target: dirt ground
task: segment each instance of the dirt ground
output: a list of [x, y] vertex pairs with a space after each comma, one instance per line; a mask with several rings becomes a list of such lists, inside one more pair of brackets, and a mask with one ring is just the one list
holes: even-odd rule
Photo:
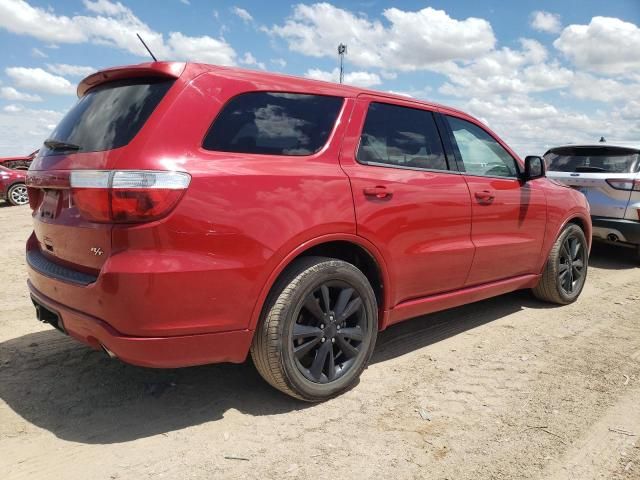
[[626, 249], [597, 246], [592, 255], [587, 285], [578, 303], [557, 309], [536, 301], [526, 292], [519, 292], [403, 323], [381, 334], [372, 363], [353, 390], [324, 404], [308, 405], [288, 398], [264, 384], [251, 365], [216, 365], [164, 371], [128, 366], [89, 349], [37, 322], [27, 293], [23, 244], [30, 231], [30, 208], [1, 207], [0, 216], [0, 474], [3, 479], [117, 479], [310, 478], [549, 479], [640, 479], [640, 271]]

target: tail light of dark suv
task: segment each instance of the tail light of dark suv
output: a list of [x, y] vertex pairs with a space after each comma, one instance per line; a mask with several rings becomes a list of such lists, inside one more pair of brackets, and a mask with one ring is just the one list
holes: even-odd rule
[[143, 171], [123, 170], [119, 171], [99, 170], [79, 170], [71, 172], [70, 181], [73, 202], [83, 217], [90, 221], [104, 223], [134, 223], [156, 220], [168, 214], [177, 204], [190, 184], [191, 177], [187, 173], [171, 171]]
[[606, 182], [613, 188], [618, 190], [635, 191], [640, 191], [640, 181], [636, 179], [637, 180], [629, 179], [607, 179]]

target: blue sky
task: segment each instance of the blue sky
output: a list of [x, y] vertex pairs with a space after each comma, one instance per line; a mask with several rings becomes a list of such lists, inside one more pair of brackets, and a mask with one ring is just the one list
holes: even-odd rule
[[474, 1], [385, 2], [377, 1], [306, 3], [243, 1], [172, 0], [154, 1], [69, 0], [50, 2], [35, 0], [0, 0], [0, 155], [21, 154], [35, 149], [74, 101], [75, 84], [92, 69], [148, 61], [134, 34], [140, 31], [160, 59], [192, 60], [274, 71], [332, 81], [337, 77], [337, 43], [347, 43], [346, 82], [461, 107], [482, 119], [522, 155], [540, 153], [553, 144], [596, 140], [602, 134], [611, 140], [640, 141], [640, 0]]

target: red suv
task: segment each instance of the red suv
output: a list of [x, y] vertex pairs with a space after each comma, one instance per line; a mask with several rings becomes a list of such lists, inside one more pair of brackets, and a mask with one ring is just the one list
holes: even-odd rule
[[457, 110], [394, 95], [292, 77], [204, 65], [160, 62], [100, 71], [80, 82], [79, 100], [46, 141], [30, 168], [27, 181], [35, 228], [27, 244], [29, 286], [39, 319], [91, 346], [131, 364], [153, 367], [178, 367], [218, 362], [244, 362], [250, 351], [257, 369], [271, 385], [308, 402], [326, 399], [352, 386], [371, 357], [378, 331], [406, 319], [520, 289], [531, 289], [538, 298], [564, 305], [577, 299], [585, 282], [592, 226], [584, 195], [546, 179], [541, 157], [519, 158], [481, 122]]

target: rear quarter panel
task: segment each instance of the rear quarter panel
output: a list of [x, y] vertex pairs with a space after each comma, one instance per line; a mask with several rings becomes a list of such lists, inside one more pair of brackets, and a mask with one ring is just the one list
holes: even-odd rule
[[[258, 85], [248, 81], [230, 81], [214, 74], [204, 74], [194, 79], [164, 111], [162, 118], [154, 117], [157, 124], [140, 148], [141, 157], [119, 158], [117, 168], [170, 169], [186, 171], [193, 177], [187, 193], [169, 217], [158, 222], [136, 226], [114, 226], [112, 237], [112, 256], [105, 267], [108, 296], [103, 303], [122, 310], [110, 313], [112, 318], [131, 316], [124, 305], [118, 307], [118, 295], [136, 295], [151, 303], [161, 303], [163, 308], [154, 310], [153, 318], [144, 315], [144, 305], [136, 315], [136, 331], [128, 334], [147, 335], [185, 334], [250, 328], [254, 310], [269, 279], [288, 254], [314, 239], [330, 235], [355, 235], [355, 219], [349, 180], [339, 166], [338, 157], [345, 126], [353, 105], [352, 99], [346, 100], [327, 145], [315, 155], [294, 157], [214, 152], [201, 149], [202, 140], [221, 107], [235, 95], [253, 90], [300, 91], [283, 85]], [[141, 283], [139, 275], [115, 275], [120, 271], [151, 274]], [[171, 292], [172, 298], [157, 298], [155, 292]], [[115, 273], [109, 281], [109, 270]]]

